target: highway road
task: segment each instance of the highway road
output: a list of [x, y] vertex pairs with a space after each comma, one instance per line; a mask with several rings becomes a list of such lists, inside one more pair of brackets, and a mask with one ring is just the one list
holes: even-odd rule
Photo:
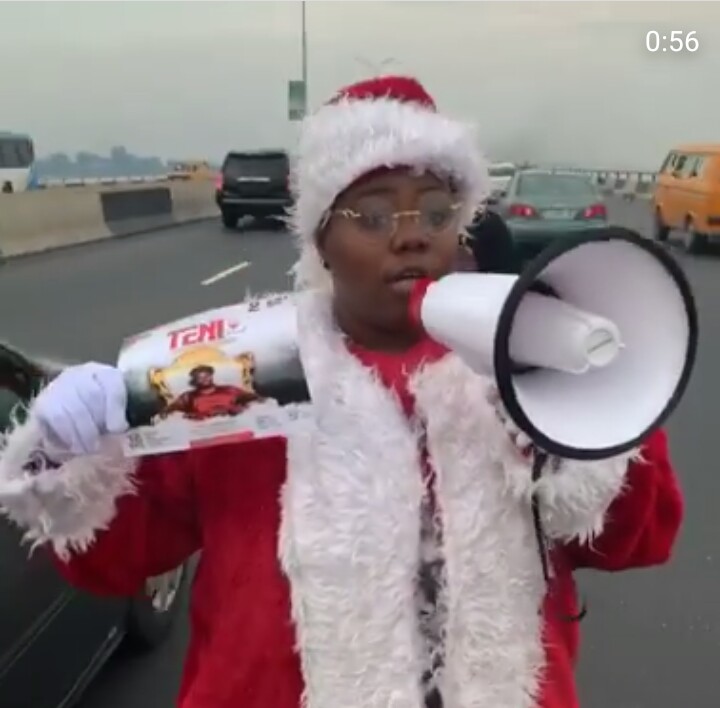
[[[686, 496], [687, 518], [674, 561], [663, 569], [608, 575], [585, 573], [578, 580], [590, 607], [583, 625], [583, 645], [579, 678], [584, 708], [717, 708], [719, 683], [715, 672], [720, 650], [720, 478], [715, 471], [717, 403], [720, 398], [720, 378], [714, 373], [720, 357], [720, 282], [717, 257], [680, 258], [693, 282], [701, 313], [702, 337], [697, 370], [691, 387], [669, 426], [674, 456]], [[285, 288], [292, 259], [291, 238], [281, 231], [228, 232], [212, 222], [10, 262], [0, 270], [0, 336], [36, 350], [63, 357], [112, 361], [122, 336], [187, 313], [237, 300], [246, 293]], [[188, 631], [183, 622], [167, 646], [151, 656], [129, 657], [120, 652], [101, 674], [78, 708], [172, 708]], [[613, 203], [613, 220], [646, 232], [651, 224], [644, 205]]]

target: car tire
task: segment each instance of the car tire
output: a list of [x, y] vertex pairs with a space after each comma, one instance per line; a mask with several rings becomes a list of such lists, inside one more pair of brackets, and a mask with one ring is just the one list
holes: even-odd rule
[[667, 242], [669, 237], [669, 228], [663, 224], [661, 213], [659, 209], [656, 209], [655, 216], [655, 238], [658, 242], [663, 243]]
[[222, 218], [222, 222], [224, 227], [229, 229], [233, 229], [237, 228], [238, 223], [239, 219], [239, 214], [224, 210], [221, 212]]
[[694, 256], [699, 255], [704, 252], [707, 240], [703, 235], [695, 230], [692, 219], [689, 216], [685, 221], [685, 227], [682, 232], [682, 243], [683, 251], [688, 254]]
[[126, 639], [133, 648], [140, 650], [150, 650], [162, 644], [171, 632], [181, 605], [180, 599], [187, 585], [190, 572], [190, 565], [186, 562], [173, 571], [147, 580], [145, 590], [131, 601], [126, 627]]
[[283, 231], [286, 227], [286, 223], [281, 215], [268, 217], [264, 222], [265, 226], [271, 231]]

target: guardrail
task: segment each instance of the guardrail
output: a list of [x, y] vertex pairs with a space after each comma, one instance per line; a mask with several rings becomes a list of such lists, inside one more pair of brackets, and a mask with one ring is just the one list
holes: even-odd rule
[[656, 182], [658, 172], [577, 168], [573, 167], [552, 166], [548, 169], [572, 173], [588, 175], [603, 192], [608, 195], [616, 195], [628, 200], [632, 200], [636, 198], [651, 198]]
[[134, 184], [149, 183], [159, 183], [178, 179], [182, 179], [169, 174], [161, 174], [159, 175], [127, 176], [84, 178], [52, 179], [54, 178], [40, 179], [38, 185], [40, 189], [64, 187], [80, 187], [98, 185]]
[[[629, 200], [637, 197], [642, 198], [649, 198], [652, 194], [657, 176], [657, 172], [578, 168], [553, 165], [547, 168], [553, 170], [588, 175], [607, 194], [617, 195]], [[161, 183], [169, 181], [184, 181], [183, 177], [169, 173], [157, 175], [70, 179], [50, 179], [40, 180], [39, 187], [43, 189], [50, 188], [67, 188], [100, 185], [110, 185], [153, 183]]]

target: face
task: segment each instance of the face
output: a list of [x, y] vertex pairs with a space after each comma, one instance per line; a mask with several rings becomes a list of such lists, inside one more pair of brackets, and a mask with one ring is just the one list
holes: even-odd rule
[[318, 236], [318, 247], [333, 279], [336, 312], [343, 317], [358, 320], [368, 326], [399, 332], [410, 326], [407, 315], [409, 295], [417, 279], [442, 277], [453, 269], [458, 254], [459, 230], [459, 198], [444, 181], [431, 174], [416, 175], [409, 171], [399, 170], [368, 178], [349, 188], [336, 201], [327, 224]]
[[213, 374], [207, 371], [203, 370], [196, 374], [195, 379], [195, 384], [197, 388], [206, 388], [213, 385]]

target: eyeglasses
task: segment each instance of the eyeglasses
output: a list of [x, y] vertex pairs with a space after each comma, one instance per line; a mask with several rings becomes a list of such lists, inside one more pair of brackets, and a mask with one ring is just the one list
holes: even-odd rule
[[444, 198], [426, 199], [419, 209], [406, 211], [395, 211], [392, 203], [384, 199], [375, 198], [357, 206], [355, 209], [347, 208], [329, 211], [325, 223], [334, 215], [350, 220], [361, 231], [369, 235], [390, 239], [398, 232], [400, 219], [407, 218], [414, 220], [428, 237], [443, 233], [452, 228], [457, 228], [463, 203], [450, 201]]

